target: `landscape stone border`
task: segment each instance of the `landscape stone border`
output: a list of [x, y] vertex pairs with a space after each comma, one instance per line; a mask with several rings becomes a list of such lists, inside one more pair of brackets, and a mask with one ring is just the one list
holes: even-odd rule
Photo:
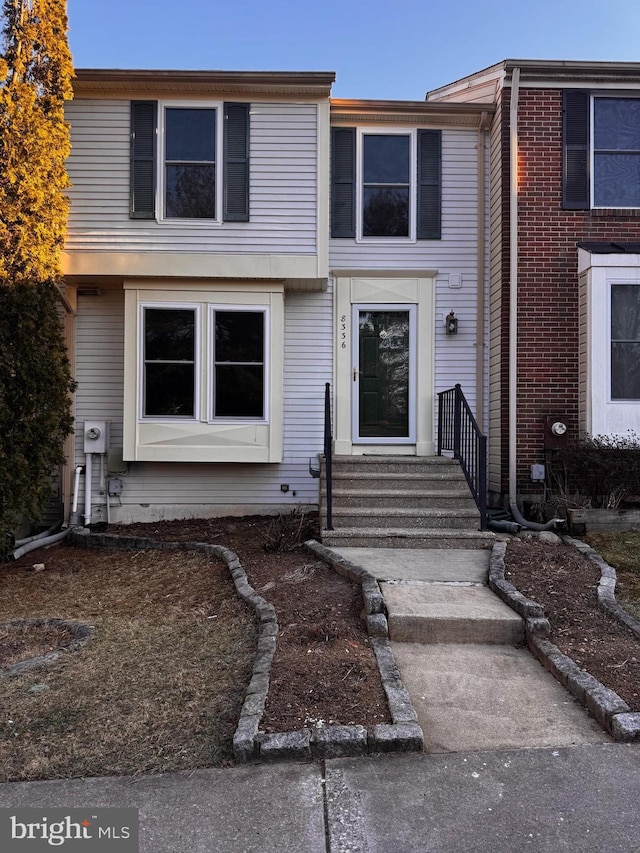
[[333, 567], [336, 572], [361, 585], [367, 631], [373, 648], [392, 719], [392, 724], [378, 724], [369, 732], [367, 749], [363, 748], [363, 752], [375, 753], [402, 752], [421, 752], [424, 747], [424, 735], [407, 691], [402, 681], [388, 638], [388, 625], [383, 596], [376, 578], [365, 569], [340, 556], [331, 549], [314, 540], [309, 540], [303, 544], [312, 554]]
[[[640, 740], [640, 712], [633, 712], [620, 696], [583, 670], [554, 644], [547, 639], [550, 633], [550, 625], [544, 614], [544, 608], [521, 594], [514, 586], [505, 579], [505, 565], [504, 561], [507, 545], [506, 541], [493, 544], [489, 573], [489, 587], [504, 601], [524, 618], [528, 646], [544, 667], [584, 705], [587, 709], [610, 733], [616, 741], [629, 742]], [[606, 563], [593, 551], [600, 561], [594, 561], [602, 568]], [[610, 584], [605, 584], [603, 588], [614, 592]], [[612, 578], [607, 572], [604, 576], [607, 581]]]
[[46, 654], [25, 660], [9, 666], [0, 668], [0, 676], [6, 676], [19, 674], [29, 669], [53, 663], [65, 654], [77, 651], [89, 642], [95, 632], [93, 627], [85, 623], [73, 620], [67, 620], [55, 618], [48, 619], [42, 618], [16, 620], [0, 623], [0, 631], [10, 628], [45, 627], [52, 627], [67, 630], [72, 638], [69, 642], [63, 643], [56, 649]]
[[[362, 584], [368, 629], [389, 703], [393, 724], [378, 724], [369, 732], [362, 726], [326, 726], [312, 730], [305, 728], [298, 731], [267, 734], [259, 731], [268, 692], [272, 661], [275, 653], [278, 630], [275, 608], [254, 591], [236, 553], [222, 546], [195, 542], [167, 542], [144, 537], [128, 537], [105, 533], [93, 533], [83, 528], [73, 529], [68, 541], [76, 546], [133, 550], [194, 551], [221, 558], [229, 569], [237, 592], [242, 599], [255, 608], [260, 621], [256, 657], [233, 741], [234, 757], [239, 764], [258, 761], [303, 760], [359, 756], [376, 752], [422, 751], [424, 738], [407, 692], [403, 685], [388, 642], [383, 600], [377, 581], [368, 573], [345, 561], [337, 571]], [[323, 560], [332, 564], [339, 557], [311, 539], [305, 546]]]

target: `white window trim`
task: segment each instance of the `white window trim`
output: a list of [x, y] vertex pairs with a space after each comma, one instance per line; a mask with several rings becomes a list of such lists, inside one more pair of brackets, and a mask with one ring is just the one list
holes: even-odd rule
[[621, 100], [638, 100], [640, 96], [636, 95], [622, 94], [615, 92], [600, 92], [592, 94], [590, 100], [589, 154], [590, 184], [590, 207], [594, 210], [608, 210], [612, 209], [621, 210], [640, 210], [640, 204], [634, 206], [617, 204], [613, 205], [595, 205], [595, 103], [597, 99], [602, 98]]
[[[199, 421], [201, 393], [201, 337], [201, 304], [191, 302], [139, 302], [138, 319], [138, 342], [137, 367], [138, 381], [137, 408], [139, 422], [195, 423]], [[145, 330], [144, 317], [146, 308], [176, 310], [186, 309], [195, 311], [195, 339], [194, 378], [195, 382], [194, 397], [194, 417], [145, 415], [144, 411], [145, 395]]]
[[[268, 306], [239, 304], [235, 305], [208, 302], [207, 366], [206, 386], [208, 399], [207, 410], [207, 422], [211, 424], [221, 424], [225, 423], [236, 424], [240, 423], [245, 424], [256, 423], [269, 424], [270, 376], [270, 314]], [[263, 317], [263, 410], [264, 414], [263, 418], [243, 417], [213, 417], [214, 393], [213, 385], [215, 369], [214, 360], [214, 348], [215, 326], [213, 315], [218, 310], [228, 312], [242, 312], [261, 313]]]
[[[356, 140], [356, 242], [381, 245], [392, 245], [416, 243], [417, 173], [417, 129], [376, 126], [357, 129]], [[376, 135], [394, 135], [409, 136], [410, 142], [410, 148], [409, 152], [410, 164], [409, 211], [409, 235], [405, 237], [366, 237], [362, 235], [363, 213], [363, 181], [364, 137]]]
[[[158, 223], [176, 226], [187, 224], [191, 227], [202, 227], [223, 226], [222, 212], [223, 199], [224, 115], [224, 106], [222, 101], [207, 101], [163, 100], [158, 103], [158, 132], [156, 205]], [[215, 167], [216, 197], [215, 202], [216, 218], [204, 219], [181, 217], [165, 217], [165, 175], [166, 163], [165, 159], [166, 143], [166, 109], [204, 109], [216, 111], [216, 152]]]
[[626, 279], [618, 280], [610, 278], [607, 281], [607, 316], [606, 321], [607, 355], [607, 403], [613, 405], [630, 406], [636, 406], [640, 405], [640, 398], [612, 398], [612, 364], [611, 360], [612, 340], [611, 334], [612, 308], [612, 290], [613, 286], [640, 286], [640, 282]]

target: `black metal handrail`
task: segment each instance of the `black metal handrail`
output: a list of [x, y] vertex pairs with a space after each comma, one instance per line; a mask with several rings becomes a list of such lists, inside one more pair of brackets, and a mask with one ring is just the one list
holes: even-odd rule
[[481, 530], [487, 528], [487, 437], [482, 433], [468, 404], [460, 385], [456, 384], [454, 388], [438, 393], [438, 455], [442, 455], [442, 451], [452, 451], [455, 459], [459, 460], [462, 469], [479, 510], [481, 518]]
[[326, 529], [330, 531], [333, 530], [332, 517], [332, 449], [333, 441], [331, 419], [330, 392], [330, 383], [326, 382], [325, 387], [324, 414], [324, 449], [325, 471], [326, 518]]

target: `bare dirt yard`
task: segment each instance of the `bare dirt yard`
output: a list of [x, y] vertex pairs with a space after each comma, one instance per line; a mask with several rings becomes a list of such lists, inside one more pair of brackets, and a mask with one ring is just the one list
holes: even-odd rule
[[525, 540], [514, 539], [508, 544], [505, 561], [505, 576], [523, 594], [544, 606], [546, 615], [551, 623], [551, 640], [581, 667], [622, 697], [633, 711], [640, 711], [640, 640], [629, 630], [599, 608], [595, 591], [601, 574], [592, 562], [571, 546], [544, 544], [534, 539]]

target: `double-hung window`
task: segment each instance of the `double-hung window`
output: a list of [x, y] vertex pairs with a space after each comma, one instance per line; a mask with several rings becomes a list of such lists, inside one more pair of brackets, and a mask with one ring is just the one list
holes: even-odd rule
[[164, 115], [164, 218], [216, 219], [219, 208], [217, 170], [217, 152], [219, 145], [217, 138], [217, 109], [201, 108], [165, 107]]
[[414, 136], [410, 134], [367, 133], [362, 135], [361, 178], [361, 233], [363, 237], [411, 237], [414, 229], [414, 218], [411, 213], [411, 195], [415, 182], [412, 152]]
[[565, 90], [563, 94], [563, 208], [583, 210], [603, 208], [640, 208], [640, 97], [616, 97], [591, 93], [586, 90]]
[[417, 129], [357, 128], [337, 126], [332, 129], [331, 170], [331, 236], [335, 238], [354, 238], [358, 240], [428, 240], [441, 238], [441, 157], [442, 135], [441, 130]]
[[143, 351], [141, 361], [143, 374], [141, 408], [143, 418], [195, 418], [197, 414], [199, 345], [199, 307], [186, 305], [168, 306], [142, 306], [142, 333], [141, 338]]
[[146, 101], [131, 101], [131, 141], [130, 216], [135, 219], [180, 220], [197, 220], [209, 224], [226, 221], [243, 222], [249, 220], [249, 159], [250, 105], [246, 103], [201, 102], [189, 103]]
[[640, 208], [640, 98], [593, 97], [593, 206], [609, 208]]
[[610, 392], [611, 400], [640, 400], [640, 284], [611, 284], [610, 323], [610, 343], [611, 349], [610, 374], [611, 388]]

